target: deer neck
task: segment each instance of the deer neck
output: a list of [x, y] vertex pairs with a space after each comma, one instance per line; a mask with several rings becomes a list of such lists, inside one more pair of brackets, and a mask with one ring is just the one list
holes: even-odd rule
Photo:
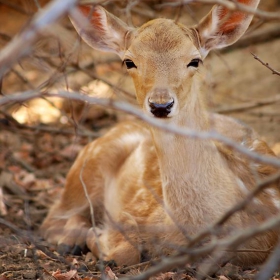
[[[206, 222], [204, 220], [210, 218], [201, 211], [196, 213], [195, 219], [191, 208], [204, 209], [208, 206], [206, 200], [211, 201], [209, 207], [213, 207], [213, 202], [218, 198], [213, 196], [217, 188], [231, 185], [235, 179], [225, 176], [225, 172], [229, 171], [214, 142], [208, 139], [206, 140], [195, 139], [190, 137], [183, 137], [154, 128], [150, 128], [152, 133], [159, 161], [163, 191], [163, 197], [165, 206], [175, 214], [181, 222], [188, 221], [193, 218], [197, 224]], [[209, 130], [209, 123], [208, 114], [201, 99], [194, 92], [185, 108], [184, 107], [178, 116], [166, 121], [183, 128], [188, 128], [198, 132]], [[209, 212], [213, 213], [213, 208]]]

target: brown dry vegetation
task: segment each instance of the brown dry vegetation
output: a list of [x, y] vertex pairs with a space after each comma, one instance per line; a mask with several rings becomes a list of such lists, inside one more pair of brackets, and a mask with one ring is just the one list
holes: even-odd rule
[[[88, 255], [75, 258], [73, 256], [61, 257], [56, 253], [56, 249], [38, 238], [37, 231], [49, 207], [58, 196], [64, 184], [66, 174], [82, 146], [102, 134], [111, 126], [124, 119], [133, 117], [110, 109], [64, 99], [52, 98], [39, 98], [24, 102], [15, 102], [0, 106], [0, 279], [79, 279], [93, 279], [101, 277], [100, 267]], [[205, 84], [207, 101], [211, 110], [221, 112], [237, 118], [252, 126], [273, 149], [280, 156], [280, 77], [265, 67], [251, 55], [251, 51], [276, 70], [280, 70], [280, 34], [271, 30], [280, 30], [280, 20], [268, 21], [256, 18], [243, 42], [245, 46], [236, 45], [225, 51], [213, 53], [205, 61], [206, 75]], [[118, 58], [113, 55], [94, 51], [80, 41], [66, 16], [47, 28], [38, 35], [29, 53], [21, 59], [2, 77], [1, 84], [0, 99], [10, 95], [36, 89], [42, 92], [56, 92], [64, 89], [84, 92], [94, 96], [116, 98], [125, 100], [135, 103], [132, 83], [126, 74]], [[164, 1], [111, 1], [106, 7], [127, 22], [136, 26], [152, 18], [159, 17], [174, 18], [185, 24], [195, 24], [211, 7], [200, 3], [178, 7], [159, 7]], [[27, 27], [30, 20], [38, 10], [38, 6], [42, 7], [49, 1], [37, 0], [0, 0], [0, 48], [3, 49], [16, 35]], [[217, 279], [252, 279], [258, 270], [254, 268], [248, 271], [242, 271], [237, 267], [227, 265], [216, 273]], [[114, 274], [108, 267], [104, 274], [109, 280], [124, 275], [135, 275], [149, 267], [152, 263], [145, 263], [129, 268], [113, 267]], [[156, 279], [193, 279], [195, 266], [189, 265], [183, 269], [158, 275]], [[280, 12], [279, 0], [263, 0], [260, 7], [264, 11]], [[267, 35], [264, 39], [260, 36], [252, 40], [254, 32]], [[57, 269], [61, 271], [52, 276]], [[277, 272], [274, 279], [278, 279]]]

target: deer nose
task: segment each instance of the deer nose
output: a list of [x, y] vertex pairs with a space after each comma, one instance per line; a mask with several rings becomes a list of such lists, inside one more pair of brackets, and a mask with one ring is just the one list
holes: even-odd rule
[[174, 103], [174, 99], [172, 97], [172, 100], [166, 103], [157, 103], [153, 102], [149, 99], [148, 98], [149, 105], [151, 109], [151, 113], [156, 117], [161, 118], [166, 118], [171, 111], [171, 107], [172, 108]]

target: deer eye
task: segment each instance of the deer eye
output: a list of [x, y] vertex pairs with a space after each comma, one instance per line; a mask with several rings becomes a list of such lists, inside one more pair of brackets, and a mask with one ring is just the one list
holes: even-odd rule
[[125, 64], [127, 68], [128, 69], [137, 68], [137, 67], [132, 60], [128, 59], [125, 59], [123, 62], [123, 64]]
[[201, 59], [197, 59], [199, 58], [195, 59], [192, 59], [191, 62], [186, 66], [189, 67], [193, 67], [197, 68], [198, 67], [200, 62], [202, 62]]

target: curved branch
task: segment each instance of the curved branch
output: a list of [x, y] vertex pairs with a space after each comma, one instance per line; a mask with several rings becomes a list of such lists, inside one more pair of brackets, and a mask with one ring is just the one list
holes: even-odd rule
[[28, 91], [23, 93], [5, 96], [0, 99], [0, 105], [2, 105], [13, 102], [21, 102], [32, 99], [36, 98], [45, 97], [58, 97], [72, 99], [72, 100], [88, 102], [90, 104], [96, 104], [104, 107], [108, 107], [114, 109], [133, 115], [149, 124], [166, 131], [179, 135], [196, 139], [210, 139], [222, 142], [229, 147], [241, 153], [251, 159], [262, 163], [271, 165], [276, 167], [280, 167], [280, 160], [274, 157], [261, 155], [255, 152], [251, 151], [245, 147], [240, 145], [234, 141], [222, 135], [215, 131], [205, 131], [199, 132], [194, 130], [173, 125], [146, 115], [140, 110], [136, 107], [126, 102], [110, 99], [93, 97], [74, 92], [61, 91], [58, 93], [40, 93], [32, 91]]
[[27, 28], [24, 29], [24, 31], [14, 38], [0, 53], [0, 78], [20, 59], [24, 56], [28, 54], [31, 50], [32, 44], [35, 40], [40, 32], [50, 24], [54, 22], [69, 11], [76, 4], [77, 0], [65, 0], [63, 1], [57, 0], [50, 3], [46, 8], [41, 10], [33, 19]]
[[251, 8], [246, 5], [239, 3], [235, 1], [223, 0], [182, 0], [184, 1], [169, 2], [162, 4], [158, 5], [158, 7], [175, 6], [175, 7], [192, 3], [216, 4], [226, 7], [228, 10], [233, 11], [237, 10], [250, 14], [252, 14], [258, 17], [268, 20], [279, 20], [280, 18], [280, 13], [274, 12], [268, 12], [257, 9], [256, 10]]

